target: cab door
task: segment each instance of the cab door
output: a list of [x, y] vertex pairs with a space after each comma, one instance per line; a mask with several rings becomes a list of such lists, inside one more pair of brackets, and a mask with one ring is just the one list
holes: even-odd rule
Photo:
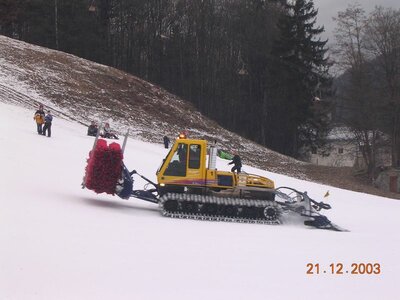
[[168, 164], [167, 164], [163, 174], [163, 177], [167, 176], [176, 177], [186, 177], [187, 171], [187, 165], [188, 157], [187, 159], [188, 147], [189, 145], [185, 143], [178, 143], [173, 152], [172, 151], [172, 156], [169, 156], [170, 160]]
[[187, 170], [187, 177], [192, 179], [197, 180], [196, 184], [204, 184], [204, 176], [202, 176], [202, 172], [204, 172], [204, 163], [202, 159], [202, 152], [203, 148], [200, 144], [196, 144], [194, 143], [189, 145], [188, 167]]

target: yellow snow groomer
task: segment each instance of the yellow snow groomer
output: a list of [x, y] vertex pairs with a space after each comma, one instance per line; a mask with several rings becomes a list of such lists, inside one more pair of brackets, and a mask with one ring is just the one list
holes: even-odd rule
[[[324, 216], [318, 212], [322, 209], [330, 209], [330, 205], [311, 199], [306, 192], [301, 192], [289, 187], [276, 188], [273, 181], [265, 177], [244, 173], [236, 173], [217, 170], [217, 149], [213, 144], [208, 145], [207, 141], [199, 139], [187, 139], [183, 134], [178, 138], [164, 159], [156, 174], [158, 179], [156, 183], [141, 175], [135, 170], [129, 171], [123, 162], [123, 154], [127, 139], [126, 134], [122, 148], [118, 143], [107, 144], [106, 140], [96, 138], [87, 163], [85, 175], [82, 186], [99, 193], [115, 194], [124, 199], [137, 198], [158, 204], [163, 215], [168, 217], [247, 223], [280, 224], [286, 215], [291, 214], [299, 215], [305, 218], [304, 224], [318, 228], [342, 231], [343, 229], [332, 223]], [[136, 174], [148, 182], [143, 189], [135, 190], [133, 176]]]

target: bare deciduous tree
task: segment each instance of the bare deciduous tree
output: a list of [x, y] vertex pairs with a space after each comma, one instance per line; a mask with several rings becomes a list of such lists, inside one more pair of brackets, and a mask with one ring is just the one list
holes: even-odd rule
[[336, 23], [335, 34], [336, 44], [332, 51], [338, 58], [337, 62], [345, 71], [349, 68], [359, 68], [365, 61], [365, 50], [363, 38], [363, 33], [367, 19], [364, 9], [358, 4], [352, 4], [344, 11], [339, 11], [337, 17], [333, 18]]
[[341, 100], [346, 108], [346, 112], [343, 116], [343, 121], [347, 126], [353, 130], [363, 158], [366, 165], [369, 177], [373, 180], [376, 161], [378, 129], [378, 125], [380, 118], [380, 113], [378, 100], [379, 96], [374, 85], [374, 77], [369, 60], [365, 39], [365, 34], [367, 23], [367, 18], [365, 12], [359, 4], [349, 6], [345, 11], [338, 13], [338, 17], [335, 20], [337, 24], [335, 37], [337, 42], [334, 53], [337, 58], [339, 65], [345, 70], [348, 79], [341, 94]]
[[381, 100], [386, 102], [388, 122], [386, 122], [387, 129], [392, 139], [392, 166], [400, 167], [400, 10], [395, 10], [391, 8], [376, 7], [369, 17], [366, 29], [366, 34], [367, 48], [374, 57], [378, 66], [380, 73], [383, 74], [381, 82], [382, 84], [383, 96]]

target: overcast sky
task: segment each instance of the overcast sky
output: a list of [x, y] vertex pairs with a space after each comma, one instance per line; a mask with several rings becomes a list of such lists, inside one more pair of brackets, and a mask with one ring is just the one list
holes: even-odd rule
[[[314, 0], [315, 7], [319, 10], [317, 18], [317, 23], [320, 25], [324, 25], [325, 29], [325, 33], [321, 35], [324, 38], [329, 38], [329, 43], [334, 43], [333, 31], [335, 27], [335, 23], [332, 19], [332, 17], [336, 17], [339, 11], [344, 11], [348, 6], [348, 5], [356, 2], [355, 0]], [[400, 0], [358, 0], [357, 2], [360, 3], [367, 13], [373, 10], [375, 6], [391, 7], [396, 9], [400, 9]]]

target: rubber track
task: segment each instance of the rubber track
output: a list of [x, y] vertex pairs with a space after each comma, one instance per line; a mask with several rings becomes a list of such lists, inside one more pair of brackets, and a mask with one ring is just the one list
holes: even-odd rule
[[[279, 205], [275, 202], [270, 200], [255, 200], [235, 198], [225, 198], [214, 196], [207, 196], [187, 194], [180, 194], [168, 193], [160, 198], [159, 205], [164, 216], [175, 218], [192, 219], [201, 220], [246, 223], [250, 223], [274, 225], [281, 224], [279, 217], [282, 212]], [[240, 213], [246, 206], [247, 208], [254, 207], [260, 209], [267, 207], [273, 207], [277, 212], [278, 217], [274, 220], [269, 220], [265, 218], [257, 218], [253, 219], [248, 217], [245, 218], [220, 215], [210, 215], [199, 212], [204, 204], [217, 204], [220, 208], [224, 206], [233, 206], [237, 208]], [[181, 210], [183, 202], [195, 202], [198, 206], [198, 212], [194, 213], [186, 213]], [[163, 205], [169, 200], [174, 200], [179, 202], [179, 211], [172, 212], [167, 210]]]

